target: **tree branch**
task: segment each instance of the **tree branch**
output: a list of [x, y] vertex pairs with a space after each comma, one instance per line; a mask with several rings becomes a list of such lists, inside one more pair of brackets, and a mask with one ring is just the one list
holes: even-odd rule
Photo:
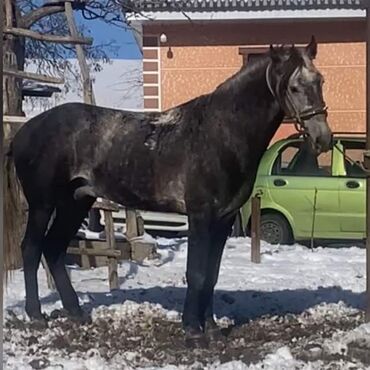
[[18, 26], [21, 28], [25, 28], [28, 29], [35, 23], [41, 19], [47, 16], [58, 13], [63, 12], [64, 12], [64, 6], [44, 6], [46, 7], [41, 7], [34, 10], [26, 14], [21, 18]]
[[33, 31], [25, 29], [19, 28], [14, 28], [16, 27], [10, 28], [9, 27], [4, 29], [4, 34], [11, 34], [17, 36], [27, 37], [41, 41], [47, 41], [56, 43], [85, 44], [90, 45], [94, 42], [92, 38], [85, 38], [66, 36], [62, 36], [50, 34], [43, 34]]

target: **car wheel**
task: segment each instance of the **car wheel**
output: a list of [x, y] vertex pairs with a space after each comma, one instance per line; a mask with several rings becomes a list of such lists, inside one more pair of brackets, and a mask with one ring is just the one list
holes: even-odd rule
[[233, 237], [238, 237], [245, 236], [243, 231], [242, 222], [242, 218], [240, 212], [238, 212], [235, 219], [230, 236]]
[[292, 244], [293, 242], [292, 232], [291, 231], [290, 226], [284, 217], [278, 214], [269, 213], [267, 214], [262, 214], [260, 223], [261, 235], [261, 239], [271, 244]]

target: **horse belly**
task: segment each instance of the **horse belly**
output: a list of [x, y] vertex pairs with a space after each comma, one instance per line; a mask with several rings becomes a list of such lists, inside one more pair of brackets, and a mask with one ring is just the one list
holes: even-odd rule
[[95, 185], [98, 191], [101, 196], [114, 201], [124, 206], [150, 211], [186, 213], [184, 198], [184, 186], [182, 181], [176, 176], [165, 177], [160, 171], [155, 169], [152, 163], [147, 163], [140, 168], [134, 165], [128, 163], [128, 166], [116, 166], [112, 168], [103, 176], [95, 176]]

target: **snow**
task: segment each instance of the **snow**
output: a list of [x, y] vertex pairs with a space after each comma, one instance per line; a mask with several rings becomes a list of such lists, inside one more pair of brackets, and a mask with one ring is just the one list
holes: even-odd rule
[[[253, 264], [250, 260], [250, 240], [246, 238], [230, 238], [225, 248], [215, 299], [215, 310], [220, 324], [226, 326], [231, 323], [241, 324], [251, 320], [262, 320], [260, 325], [287, 322], [292, 318], [303, 328], [312, 325], [324, 328], [329, 318], [333, 323], [358, 314], [364, 307], [365, 297], [365, 249], [357, 247], [329, 248], [317, 248], [313, 250], [299, 245], [287, 246], [273, 246], [263, 243], [261, 264]], [[186, 288], [185, 273], [187, 246], [186, 239], [157, 239], [159, 257], [153, 260], [146, 260], [142, 263], [123, 261], [118, 268], [120, 290], [109, 293], [106, 267], [87, 270], [72, 266], [72, 282], [85, 309], [91, 309], [93, 322], [109, 317], [116, 326], [123, 317], [135, 322], [138, 316], [151, 319], [159, 317], [170, 322], [179, 322]], [[191, 368], [202, 368], [222, 370], [267, 369], [323, 369], [326, 365], [320, 361], [305, 361], [296, 357], [295, 341], [303, 340], [297, 337], [287, 344], [278, 339], [268, 354], [259, 362], [247, 364], [239, 360], [209, 363], [206, 367], [195, 362]], [[48, 363], [38, 368], [57, 369], [141, 369], [135, 363], [138, 354], [134, 351], [119, 353], [108, 359], [102, 357], [95, 347], [85, 353], [76, 352], [66, 356], [63, 352], [54, 350], [47, 353]], [[359, 323], [348, 329], [340, 327], [331, 332], [330, 337], [315, 336], [316, 344], [310, 349], [310, 353], [321, 352], [331, 355], [348, 353], [353, 342], [360, 341], [370, 347], [370, 325]], [[5, 293], [4, 300], [4, 314], [7, 320], [14, 316], [21, 320], [28, 320], [24, 311], [24, 284], [22, 271], [15, 271]], [[32, 355], [21, 346], [22, 331], [14, 329], [8, 341], [4, 342], [4, 368], [9, 369], [31, 369]], [[47, 288], [45, 272], [41, 267], [38, 274], [41, 301], [43, 310], [48, 313], [61, 306], [58, 295]], [[148, 363], [144, 369], [180, 370], [190, 368], [184, 365], [163, 364], [161, 368]], [[55, 329], [47, 328], [41, 337], [46, 346]], [[354, 364], [338, 359], [335, 368], [348, 369]]]

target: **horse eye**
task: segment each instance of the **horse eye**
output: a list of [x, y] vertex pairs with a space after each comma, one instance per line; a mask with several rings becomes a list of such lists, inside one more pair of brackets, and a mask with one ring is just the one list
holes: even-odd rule
[[298, 93], [299, 91], [297, 87], [296, 86], [292, 86], [291, 88], [291, 92], [294, 93]]

